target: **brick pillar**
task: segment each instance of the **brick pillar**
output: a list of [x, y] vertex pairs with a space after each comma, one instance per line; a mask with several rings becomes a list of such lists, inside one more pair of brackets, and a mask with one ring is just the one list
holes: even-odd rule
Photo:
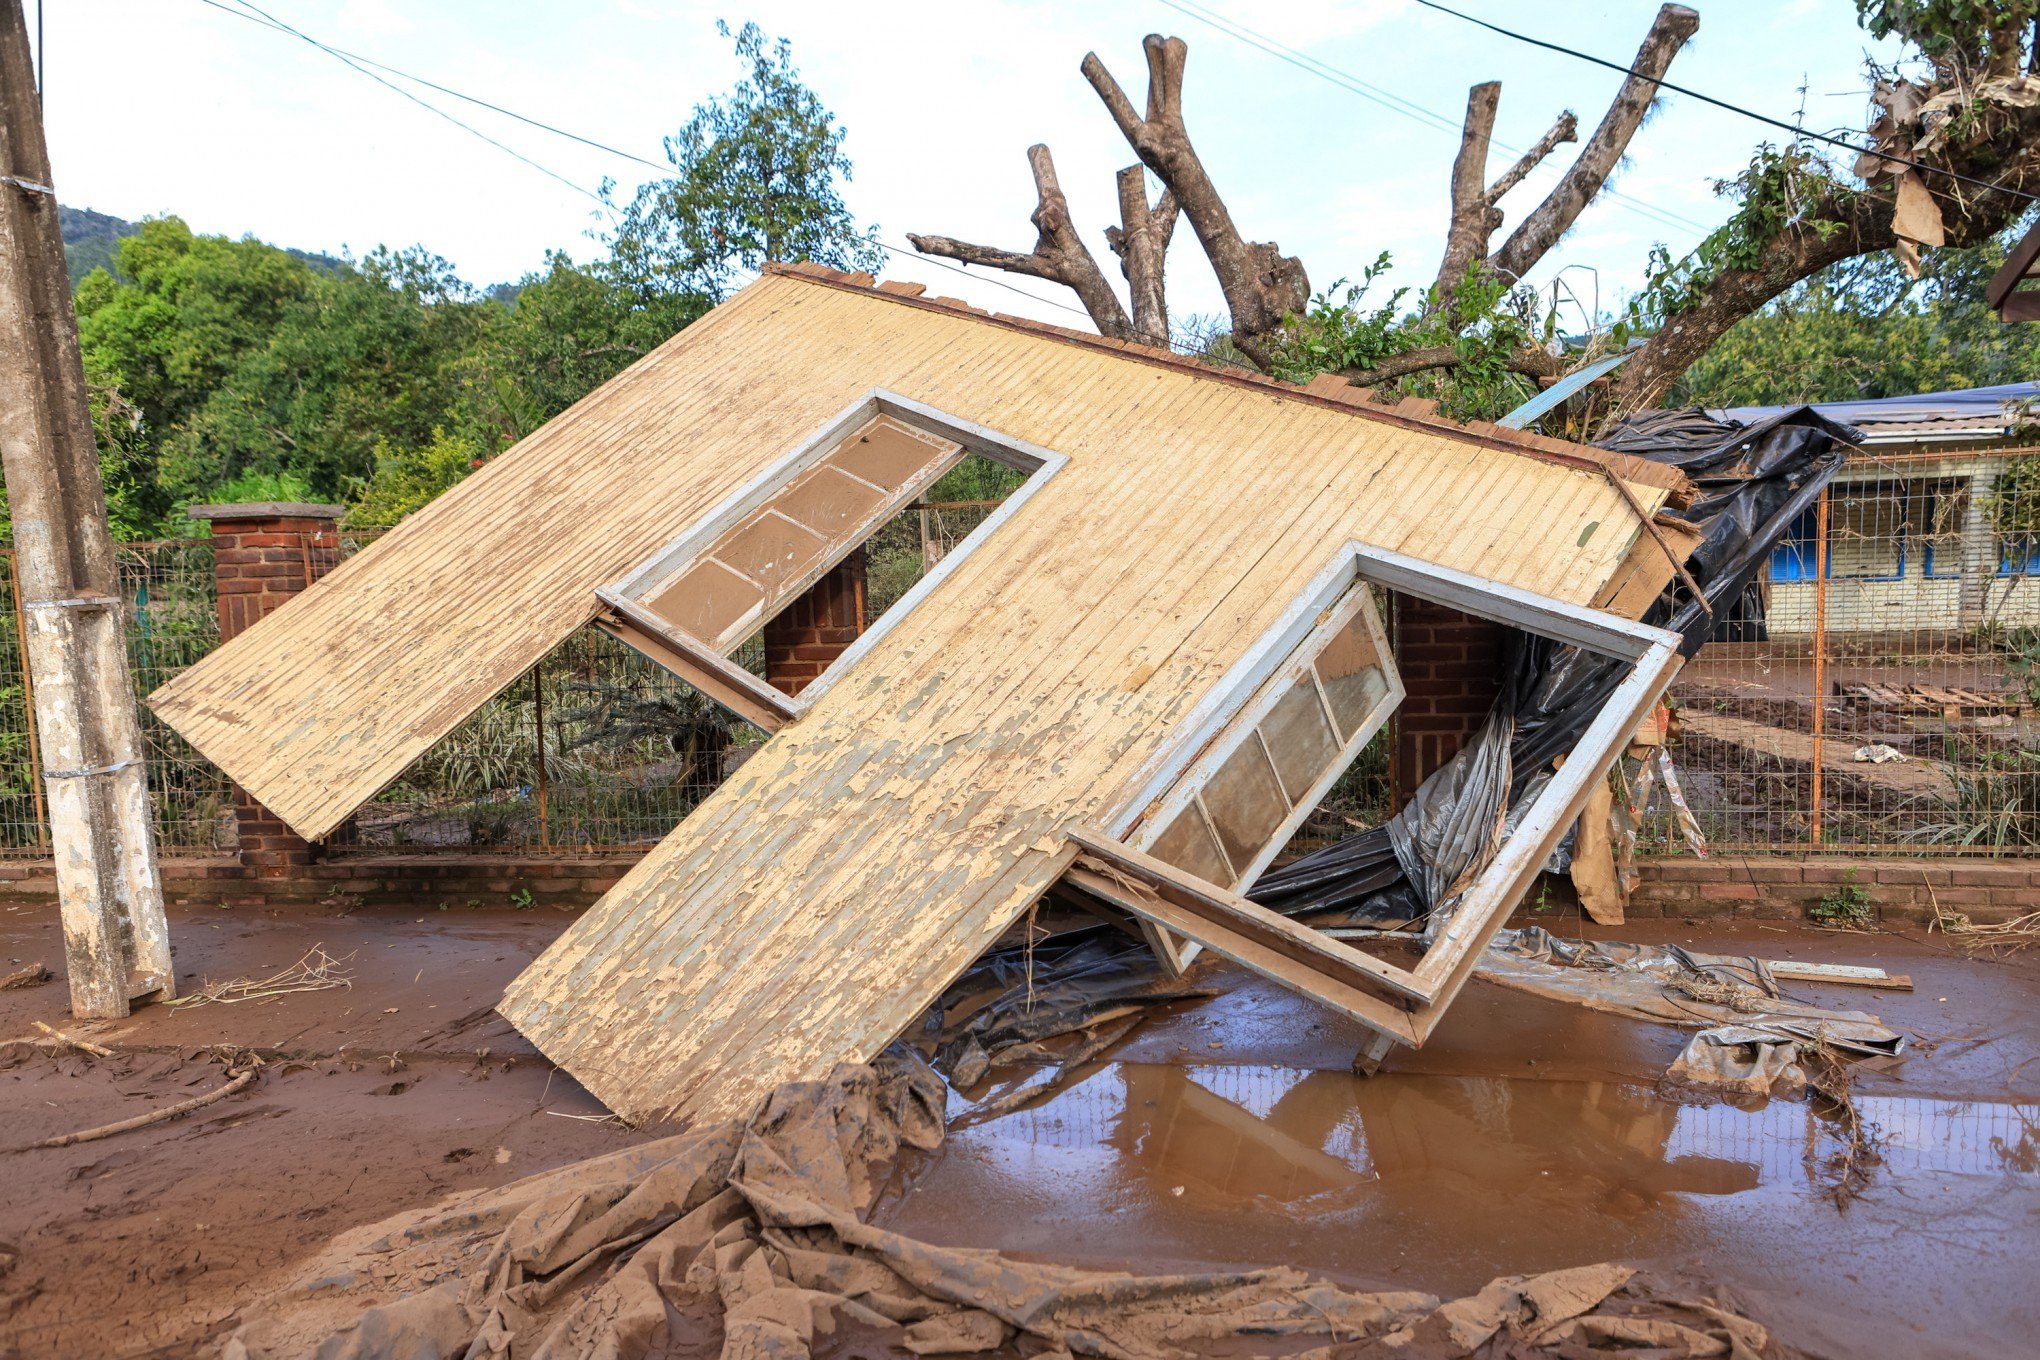
[[1394, 795], [1397, 807], [1405, 803], [1424, 779], [1445, 763], [1478, 731], [1498, 694], [1507, 627], [1410, 596], [1397, 597], [1396, 661], [1408, 693], [1398, 712]]
[[763, 635], [767, 682], [789, 695], [797, 695], [862, 634], [866, 601], [866, 553], [860, 546], [766, 624]]
[[[331, 569], [338, 557], [337, 522], [344, 508], [336, 504], [270, 503], [190, 506], [188, 515], [208, 522], [214, 549], [218, 617], [222, 642], [232, 639]], [[287, 878], [314, 859], [317, 848], [296, 835], [281, 820], [235, 785], [234, 792], [240, 861], [259, 878]]]

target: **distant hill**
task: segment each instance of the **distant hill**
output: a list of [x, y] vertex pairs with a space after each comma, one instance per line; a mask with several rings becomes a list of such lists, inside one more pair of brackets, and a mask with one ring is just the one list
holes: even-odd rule
[[112, 268], [114, 255], [119, 239], [135, 233], [137, 229], [134, 223], [103, 213], [60, 205], [58, 211], [69, 279], [73, 287], [95, 267]]
[[[139, 231], [136, 223], [96, 211], [59, 205], [59, 221], [69, 279], [73, 287], [94, 268], [103, 267], [113, 270], [118, 241]], [[288, 253], [318, 269], [337, 272], [345, 262], [327, 254], [286, 248]]]

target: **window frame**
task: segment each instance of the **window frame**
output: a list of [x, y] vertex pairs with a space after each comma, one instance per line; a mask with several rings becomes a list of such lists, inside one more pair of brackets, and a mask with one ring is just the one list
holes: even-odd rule
[[[1290, 610], [1201, 702], [1181, 735], [1128, 796], [1096, 821], [1068, 829], [1077, 856], [1066, 877], [1072, 885], [1137, 920], [1167, 966], [1179, 966], [1169, 935], [1177, 935], [1345, 1013], [1376, 1032], [1381, 1053], [1389, 1041], [1419, 1047], [1428, 1038], [1562, 835], [1683, 664], [1677, 634], [1361, 543], [1348, 542]], [[1341, 592], [1357, 579], [1626, 661], [1630, 670], [1479, 874], [1413, 968], [1388, 963], [1250, 901], [1239, 891], [1226, 889], [1162, 862], [1127, 841], [1144, 812], [1246, 703], [1271, 671], [1296, 646], [1295, 616], [1328, 587]]]
[[1343, 738], [1329, 768], [1292, 807], [1267, 845], [1240, 870], [1237, 891], [1248, 889], [1333, 785], [1399, 707], [1407, 695], [1367, 582], [1355, 578], [1346, 564], [1336, 560], [1316, 576], [1275, 625], [1193, 713], [1187, 731], [1173, 741], [1160, 765], [1148, 772], [1141, 792], [1114, 817], [1114, 834], [1145, 853], [1285, 696], [1288, 687], [1274, 684], [1308, 647], [1312, 662], [1328, 642], [1359, 616], [1382, 661], [1388, 689], [1351, 738]]
[[[595, 623], [770, 734], [798, 720], [1070, 462], [1068, 456], [954, 416], [894, 392], [874, 387], [752, 478], [617, 581], [594, 591], [605, 610]], [[733, 662], [713, 645], [664, 619], [642, 604], [641, 596], [680, 577], [711, 545], [811, 468], [822, 462], [852, 434], [879, 416], [887, 416], [915, 430], [959, 443], [963, 456], [975, 453], [1026, 474], [1026, 479], [797, 696], [788, 696]], [[828, 560], [830, 567], [870, 538], [870, 532]]]

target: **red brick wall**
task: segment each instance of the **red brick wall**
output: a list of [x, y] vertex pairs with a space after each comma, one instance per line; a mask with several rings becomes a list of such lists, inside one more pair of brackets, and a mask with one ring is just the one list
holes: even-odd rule
[[[577, 911], [591, 905], [629, 869], [641, 851], [609, 855], [563, 856], [474, 856], [447, 854], [332, 858], [301, 867], [287, 877], [263, 877], [229, 858], [168, 858], [160, 862], [163, 895], [168, 905], [199, 908], [246, 907], [327, 909], [365, 906], [431, 910], [444, 903], [450, 910], [467, 906], [544, 908]], [[0, 861], [0, 904], [54, 904], [56, 891], [52, 864], [47, 861]]]
[[866, 554], [861, 546], [766, 624], [763, 635], [767, 682], [789, 695], [797, 695], [862, 635], [866, 600]]
[[1481, 726], [1498, 692], [1506, 627], [1413, 597], [1396, 598], [1395, 645], [1397, 665], [1408, 692], [1395, 717], [1397, 738], [1393, 769], [1397, 805], [1402, 804], [1429, 775], [1450, 759]]
[[[2024, 915], [2040, 905], [2040, 858], [1993, 860], [1945, 858], [1789, 859], [1715, 856], [1704, 861], [1682, 856], [1639, 860], [1640, 884], [1628, 908], [1631, 918], [1798, 920], [1822, 897], [1852, 882], [1865, 890], [1877, 920], [1917, 926], [1932, 919], [1934, 904], [1985, 925]], [[167, 859], [162, 862], [163, 895], [171, 905], [210, 907], [328, 908], [352, 905], [430, 909], [439, 905], [526, 906], [567, 910], [584, 909], [615, 884], [642, 852], [541, 856], [428, 854], [330, 859], [302, 867], [286, 878], [262, 877], [230, 859]], [[57, 897], [53, 868], [49, 860], [0, 860], [0, 904], [53, 905]], [[1545, 878], [1545, 892], [1533, 889], [1518, 918], [1551, 926], [1554, 918], [1529, 910], [1537, 903], [1574, 911], [1564, 878]]]
[[[337, 506], [264, 504], [191, 507], [190, 514], [209, 521], [214, 553], [218, 617], [223, 642], [232, 639], [309, 586], [338, 563]], [[237, 843], [243, 866], [260, 878], [282, 878], [298, 874], [317, 857], [315, 848], [290, 830], [282, 821], [235, 784]]]
[[1922, 923], [1933, 919], [1935, 909], [1967, 915], [1979, 924], [2001, 922], [2040, 909], [2040, 859], [1890, 858], [1851, 859], [1823, 857], [1790, 858], [1714, 856], [1704, 859], [1669, 857], [1639, 861], [1641, 880], [1627, 911], [1631, 916], [1801, 918], [1824, 897], [1843, 894], [1851, 884], [1861, 889], [1878, 921]]
[[[230, 640], [307, 587], [314, 580], [332, 568], [337, 558], [337, 530], [334, 518], [280, 517], [247, 519], [214, 518], [211, 529], [218, 594], [218, 617], [223, 641]], [[217, 507], [224, 512], [238, 507]]]

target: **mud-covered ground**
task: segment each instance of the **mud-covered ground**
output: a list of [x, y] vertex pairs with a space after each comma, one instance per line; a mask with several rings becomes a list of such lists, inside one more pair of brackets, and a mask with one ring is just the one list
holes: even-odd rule
[[[1793, 927], [1646, 922], [1610, 934], [1772, 957], [1877, 964], [1915, 978], [1913, 994], [1800, 985], [1796, 996], [1873, 1012], [1917, 1037], [1911, 1056], [1858, 1078], [1859, 1105], [1882, 1136], [1882, 1158], [1866, 1195], [1839, 1210], [1821, 1192], [1835, 1133], [1802, 1103], [1778, 1101], [1756, 1111], [1670, 1104], [1651, 1090], [1684, 1036], [1479, 984], [1463, 996], [1430, 1047], [1364, 1082], [1347, 1071], [1359, 1035], [1345, 1023], [1237, 970], [1208, 964], [1200, 978], [1223, 995], [1152, 1018], [1124, 1046], [1047, 1104], [979, 1124], [964, 1119], [941, 1151], [902, 1163], [875, 1216], [929, 1242], [1002, 1248], [1027, 1257], [1140, 1270], [1293, 1264], [1352, 1285], [1461, 1293], [1497, 1275], [1608, 1260], [1649, 1263], [1730, 1286], [1789, 1344], [1832, 1356], [1993, 1356], [2029, 1353], [2040, 1319], [2031, 1285], [2040, 1225], [2040, 958], [1972, 959], [1933, 937], [1817, 933]], [[36, 1020], [117, 1050], [113, 1059], [0, 1045], [0, 1149], [127, 1117], [218, 1086], [224, 1045], [269, 1058], [255, 1087], [171, 1123], [64, 1149], [0, 1153], [0, 1357], [184, 1355], [229, 1326], [241, 1304], [339, 1232], [458, 1190], [495, 1184], [648, 1136], [603, 1120], [601, 1108], [488, 1011], [506, 981], [566, 923], [559, 913], [464, 910], [336, 915], [229, 910], [173, 915], [180, 986], [276, 972], [316, 945], [347, 961], [352, 987], [240, 1004], [144, 1009], [125, 1022], [83, 1026], [68, 1019], [54, 913], [0, 907], [0, 975], [40, 959], [59, 974], [50, 984], [0, 993], [0, 1041], [33, 1035]]]

